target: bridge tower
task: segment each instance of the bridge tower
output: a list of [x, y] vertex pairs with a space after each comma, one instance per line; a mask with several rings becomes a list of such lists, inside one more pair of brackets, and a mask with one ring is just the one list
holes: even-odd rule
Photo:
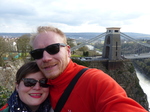
[[108, 27], [110, 28], [105, 28], [107, 29], [106, 33], [104, 46], [103, 51], [102, 57], [104, 58], [108, 58], [110, 60], [120, 60], [121, 58], [121, 48], [120, 33], [120, 28], [118, 27]]

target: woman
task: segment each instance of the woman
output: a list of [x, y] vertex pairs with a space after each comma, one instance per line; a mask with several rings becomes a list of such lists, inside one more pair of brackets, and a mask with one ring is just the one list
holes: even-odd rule
[[[16, 84], [14, 92], [12, 94], [9, 99], [7, 104], [3, 107], [6, 108], [1, 111], [0, 112], [49, 112], [51, 107], [50, 105], [49, 98], [47, 98], [49, 95], [49, 85], [47, 84], [47, 80], [43, 74], [42, 74], [37, 65], [36, 62], [30, 62], [25, 64], [17, 71], [16, 76]], [[7, 105], [9, 106], [6, 106]]]

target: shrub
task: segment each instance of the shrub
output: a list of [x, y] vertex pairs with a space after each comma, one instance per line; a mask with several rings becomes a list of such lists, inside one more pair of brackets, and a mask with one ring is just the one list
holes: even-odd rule
[[1, 107], [7, 103], [7, 100], [10, 96], [12, 92], [13, 91], [10, 91], [7, 89], [0, 86], [0, 107]]
[[82, 65], [88, 67], [89, 66], [89, 62], [87, 61], [82, 61], [78, 59], [72, 59], [72, 61], [80, 65]]

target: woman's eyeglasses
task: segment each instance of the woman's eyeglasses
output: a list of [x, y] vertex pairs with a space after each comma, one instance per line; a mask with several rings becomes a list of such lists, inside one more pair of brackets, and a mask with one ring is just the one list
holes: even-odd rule
[[46, 88], [50, 86], [47, 84], [47, 79], [44, 78], [39, 80], [36, 80], [32, 78], [23, 78], [22, 81], [23, 81], [25, 86], [27, 87], [31, 87], [36, 85], [37, 82], [39, 82], [40, 86]]
[[35, 59], [41, 59], [43, 57], [43, 53], [45, 49], [49, 54], [53, 55], [58, 53], [60, 50], [60, 46], [64, 47], [68, 45], [65, 44], [63, 43], [55, 43], [57, 44], [53, 44], [48, 46], [44, 48], [38, 49], [36, 49], [30, 52], [31, 56]]

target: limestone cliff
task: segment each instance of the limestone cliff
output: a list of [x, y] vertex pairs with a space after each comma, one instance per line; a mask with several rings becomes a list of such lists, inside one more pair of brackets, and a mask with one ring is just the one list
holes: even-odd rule
[[124, 88], [127, 93], [128, 96], [138, 102], [147, 110], [148, 110], [149, 106], [147, 99], [147, 96], [143, 91], [140, 85], [139, 84], [139, 80], [137, 76], [133, 65], [131, 61], [127, 60], [126, 61], [112, 62], [104, 61], [106, 62], [100, 61], [94, 61], [90, 62], [90, 63], [89, 67], [91, 68], [95, 68], [103, 70], [104, 72], [108, 74], [113, 78]]

